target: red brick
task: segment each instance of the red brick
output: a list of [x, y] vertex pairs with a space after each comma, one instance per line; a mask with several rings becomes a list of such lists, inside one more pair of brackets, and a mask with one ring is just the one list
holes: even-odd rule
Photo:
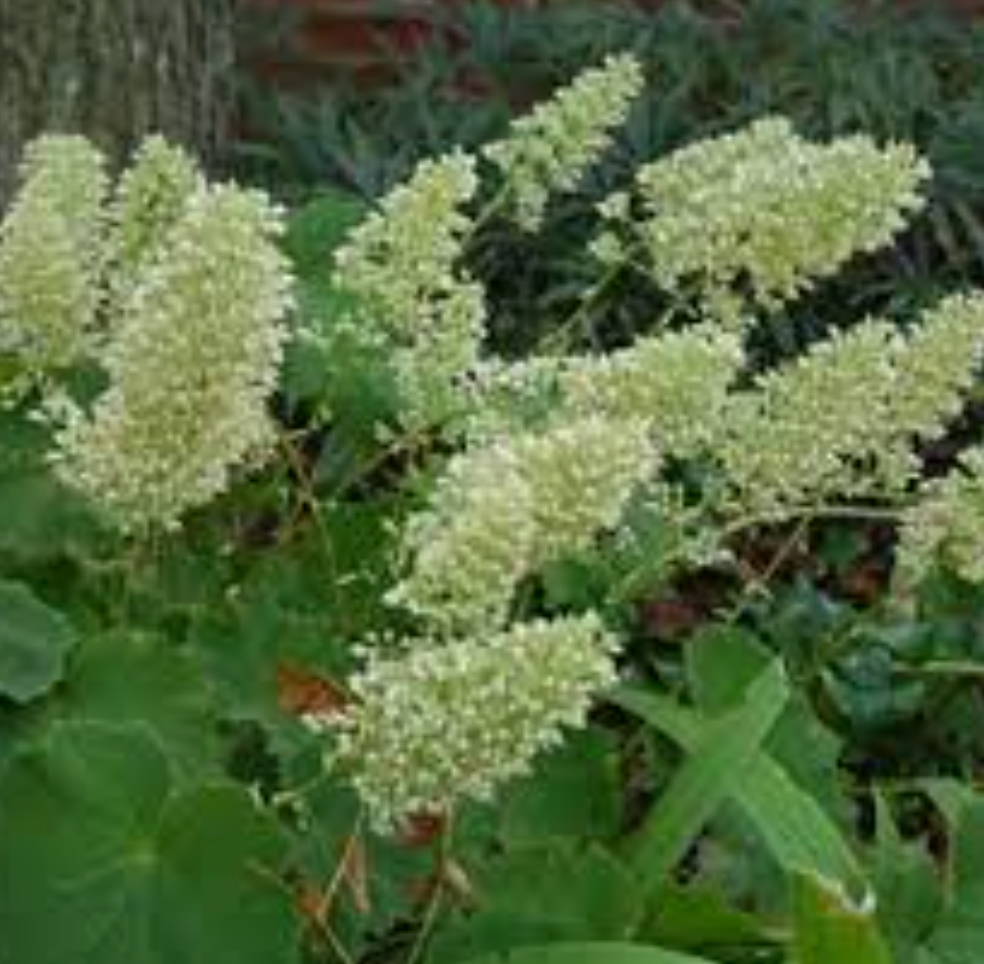
[[[470, 0], [407, 0], [390, 13], [380, 14], [375, 0], [245, 0], [257, 8], [278, 9], [297, 15], [297, 36], [287, 49], [277, 48], [260, 56], [258, 67], [267, 77], [292, 86], [333, 67], [364, 71], [367, 77], [386, 77], [387, 67], [401, 52], [408, 53], [435, 39], [454, 42], [427, 15], [440, 7], [464, 4]], [[948, 0], [949, 5], [959, 12], [984, 14], [984, 0]], [[503, 6], [536, 6], [550, 0], [497, 0]], [[643, 6], [656, 8], [667, 0], [635, 0]], [[898, 0], [900, 5], [913, 7], [926, 0]]]

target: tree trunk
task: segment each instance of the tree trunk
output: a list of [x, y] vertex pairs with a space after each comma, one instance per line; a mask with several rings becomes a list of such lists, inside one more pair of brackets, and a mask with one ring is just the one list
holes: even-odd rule
[[208, 164], [217, 161], [225, 140], [233, 89], [233, 0], [0, 0], [0, 211], [9, 198], [23, 144], [42, 131], [78, 132], [88, 135], [105, 149], [117, 165], [146, 133], [159, 132], [190, 149]]

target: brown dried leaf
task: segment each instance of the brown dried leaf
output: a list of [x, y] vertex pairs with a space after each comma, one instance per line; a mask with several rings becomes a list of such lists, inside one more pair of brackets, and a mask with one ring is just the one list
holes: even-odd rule
[[293, 716], [330, 716], [344, 711], [351, 703], [350, 695], [339, 685], [328, 679], [293, 665], [281, 664], [277, 669], [276, 677], [278, 705], [283, 712]]

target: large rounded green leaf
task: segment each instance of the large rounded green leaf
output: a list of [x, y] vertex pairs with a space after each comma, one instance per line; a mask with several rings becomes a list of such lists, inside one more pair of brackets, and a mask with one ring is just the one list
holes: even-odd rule
[[212, 786], [176, 795], [171, 792], [171, 777], [165, 756], [146, 730], [92, 723], [57, 725], [46, 742], [11, 762], [0, 784], [0, 928], [4, 964], [247, 964], [290, 964], [296, 960], [295, 920], [290, 901], [274, 877], [285, 847], [278, 830], [254, 805], [245, 791], [233, 785]]
[[0, 585], [0, 693], [19, 703], [25, 703], [46, 692], [61, 678], [65, 655], [74, 643], [74, 634], [70, 625], [62, 615], [44, 604], [23, 584], [2, 581]]
[[200, 777], [217, 769], [218, 748], [207, 687], [195, 663], [183, 649], [158, 636], [133, 632], [121, 632], [86, 637], [74, 653], [68, 677], [50, 706], [50, 711], [65, 720], [87, 720], [122, 725], [144, 723], [160, 741], [175, 769], [175, 776]]
[[467, 964], [711, 964], [704, 959], [667, 951], [654, 947], [620, 943], [587, 942], [581, 943], [548, 945], [525, 948], [503, 955], [491, 956], [475, 959]]

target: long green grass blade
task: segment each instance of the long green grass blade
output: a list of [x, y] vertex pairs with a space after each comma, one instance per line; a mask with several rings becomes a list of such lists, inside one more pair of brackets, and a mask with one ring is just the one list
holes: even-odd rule
[[[730, 787], [731, 797], [754, 824], [776, 861], [789, 872], [808, 870], [848, 886], [860, 883], [864, 875], [858, 860], [833, 822], [814, 798], [795, 783], [782, 766], [762, 748], [747, 765], [740, 779], [733, 780]], [[615, 703], [658, 730], [690, 754], [696, 751], [709, 724], [692, 711], [666, 698], [637, 688], [623, 687], [612, 697]]]
[[666, 792], [652, 809], [641, 829], [630, 841], [629, 856], [641, 877], [649, 887], [659, 885], [685, 853], [704, 826], [723, 802], [734, 795], [736, 786], [747, 779], [748, 768], [758, 757], [762, 743], [768, 735], [786, 704], [789, 693], [785, 676], [780, 664], [774, 662], [751, 684], [738, 708], [709, 723], [695, 741], [690, 754]]

